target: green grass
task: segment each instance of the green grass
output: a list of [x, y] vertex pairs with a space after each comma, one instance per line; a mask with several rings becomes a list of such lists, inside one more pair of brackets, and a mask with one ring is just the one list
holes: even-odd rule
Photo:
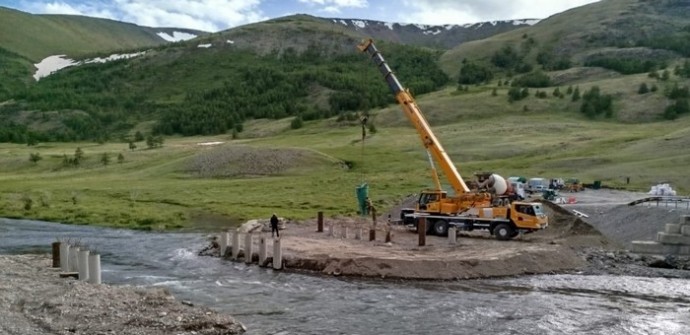
[[[248, 122], [244, 135], [260, 136], [230, 140], [230, 136], [167, 138], [163, 148], [128, 150], [126, 143], [52, 143], [29, 147], [24, 145], [0, 144], [0, 216], [144, 229], [211, 228], [251, 218], [266, 217], [274, 211], [285, 217], [300, 219], [315, 217], [317, 210], [330, 215], [356, 215], [355, 187], [364, 181], [370, 185], [370, 195], [380, 209], [386, 210], [408, 195], [432, 185], [427, 161], [418, 137], [396, 105], [374, 112], [373, 120], [378, 130], [361, 145], [359, 126], [340, 124], [333, 119], [309, 122], [302, 129], [289, 130], [289, 120]], [[690, 118], [642, 123], [627, 123], [585, 119], [577, 111], [577, 105], [551, 97], [547, 99], [530, 98], [515, 104], [508, 104], [504, 89], [494, 98], [486, 88], [473, 88], [474, 92], [460, 94], [450, 89], [420, 97], [419, 104], [431, 123], [437, 136], [465, 178], [471, 178], [473, 172], [490, 170], [505, 176], [577, 177], [587, 184], [600, 179], [605, 185], [643, 190], [660, 181], [668, 181], [681, 192], [688, 192], [685, 167], [690, 163], [690, 154], [686, 149], [690, 143]], [[267, 176], [250, 175], [205, 180], [185, 172], [188, 161], [204, 150], [215, 150], [196, 143], [223, 141], [225, 146], [246, 145], [259, 149], [294, 148], [306, 150], [308, 158], [295, 162], [297, 167]], [[79, 145], [88, 157], [79, 168], [62, 168], [62, 155], [72, 155]], [[603, 87], [621, 85], [627, 81], [631, 87], [636, 77], [599, 82]], [[111, 153], [112, 162], [106, 167], [98, 159], [103, 152]], [[39, 153], [44, 158], [35, 164], [28, 160], [30, 153]], [[115, 158], [119, 152], [125, 156], [125, 162], [119, 165]], [[631, 177], [631, 185], [624, 185], [625, 177]], [[352, 169], [345, 169], [343, 162], [352, 163]], [[25, 208], [30, 197], [31, 209]]]

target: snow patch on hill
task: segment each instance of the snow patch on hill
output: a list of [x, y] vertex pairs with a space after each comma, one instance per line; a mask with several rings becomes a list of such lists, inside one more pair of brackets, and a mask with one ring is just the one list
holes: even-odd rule
[[66, 57], [66, 55], [54, 55], [46, 57], [40, 62], [34, 65], [37, 69], [33, 77], [37, 81], [44, 77], [46, 77], [64, 68], [72, 66], [78, 66], [83, 64], [96, 63], [103, 63], [120, 59], [127, 59], [143, 55], [146, 52], [137, 52], [139, 53], [123, 54], [113, 54], [104, 58], [99, 57], [78, 61]]
[[170, 42], [175, 42], [189, 40], [197, 37], [198, 36], [193, 34], [182, 32], [175, 31], [171, 34], [173, 35], [166, 33], [168, 32], [158, 32], [157, 35], [163, 39]]
[[482, 22], [468, 23], [460, 25], [454, 24], [441, 25], [437, 26], [424, 24], [414, 24], [410, 23], [404, 24], [393, 22], [386, 22], [365, 20], [347, 19], [329, 19], [335, 24], [341, 24], [345, 26], [355, 26], [356, 28], [363, 29], [371, 25], [383, 25], [392, 31], [396, 25], [400, 27], [405, 26], [413, 26], [423, 31], [424, 35], [436, 35], [442, 32], [442, 30], [451, 30], [457, 28], [463, 28], [467, 29], [471, 28], [478, 29], [487, 24], [494, 26], [501, 24], [524, 25], [534, 25], [541, 21], [540, 19], [524, 19], [512, 20], [496, 21]]

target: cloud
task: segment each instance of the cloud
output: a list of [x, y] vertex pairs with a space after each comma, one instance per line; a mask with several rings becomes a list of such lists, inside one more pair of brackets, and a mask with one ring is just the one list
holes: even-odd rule
[[340, 13], [342, 9], [353, 8], [368, 8], [368, 0], [298, 0], [299, 3], [302, 3], [312, 7], [321, 6], [321, 8], [317, 11], [328, 13]]
[[62, 1], [53, 1], [51, 2], [30, 2], [26, 7], [29, 12], [49, 14], [81, 15], [86, 16], [111, 19], [117, 19], [117, 16], [105, 6], [95, 1], [89, 4], [72, 4]]
[[399, 20], [403, 22], [430, 24], [443, 24], [450, 23], [457, 24], [506, 19], [540, 18], [544, 18], [571, 8], [599, 1], [600, 0], [515, 0], [511, 1], [499, 0], [467, 0], [463, 1], [447, 0], [403, 0], [402, 5], [406, 7], [405, 14], [399, 16]]
[[30, 12], [57, 14], [74, 14], [107, 18], [128, 22], [132, 22], [140, 25], [156, 27], [170, 27], [187, 28], [213, 32], [244, 24], [260, 21], [268, 19], [260, 9], [261, 0], [125, 0], [111, 0], [89, 1], [82, 3], [75, 3], [76, 0], [67, 1], [37, 2], [32, 2], [27, 6]]

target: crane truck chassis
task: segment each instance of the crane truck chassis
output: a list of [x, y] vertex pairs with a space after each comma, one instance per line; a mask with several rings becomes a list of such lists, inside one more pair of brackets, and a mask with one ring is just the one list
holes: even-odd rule
[[422, 212], [412, 208], [405, 208], [401, 210], [401, 222], [406, 225], [409, 229], [417, 231], [419, 222], [422, 217], [426, 220], [426, 233], [441, 236], [447, 236], [450, 227], [455, 227], [458, 231], [487, 230], [499, 240], [509, 240], [517, 236], [521, 233], [531, 233], [547, 227], [548, 223], [542, 206], [538, 203], [512, 202], [509, 206], [505, 207], [473, 208], [464, 213], [457, 215], [452, 215], [441, 213]]
[[[461, 230], [487, 230], [499, 240], [509, 240], [521, 233], [529, 233], [548, 227], [548, 217], [543, 213], [541, 203], [517, 202], [505, 196], [509, 184], [499, 175], [491, 174], [479, 184], [478, 190], [470, 190], [460, 175], [452, 161], [441, 145], [409, 91], [404, 88], [374, 44], [372, 39], [362, 41], [358, 48], [361, 52], [367, 53], [378, 68], [402, 109], [416, 130], [427, 152], [435, 188], [422, 191], [414, 209], [402, 209], [401, 216], [402, 222], [415, 230], [420, 219], [424, 218], [427, 223], [427, 234], [446, 235], [449, 227], [455, 227]], [[439, 164], [445, 176], [454, 190], [454, 195], [450, 196], [442, 189], [434, 161]]]

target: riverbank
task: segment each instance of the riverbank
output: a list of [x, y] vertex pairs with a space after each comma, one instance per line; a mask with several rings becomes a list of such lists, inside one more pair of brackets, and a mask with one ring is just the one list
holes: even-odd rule
[[172, 334], [244, 334], [244, 327], [229, 315], [218, 313], [210, 309], [177, 300], [165, 289], [144, 289], [129, 287], [89, 284], [71, 279], [58, 278], [59, 269], [50, 268], [49, 255], [0, 255], [0, 311], [0, 334], [20, 334], [24, 335], [43, 334], [86, 334], [90, 335], [103, 334], [157, 335]]

